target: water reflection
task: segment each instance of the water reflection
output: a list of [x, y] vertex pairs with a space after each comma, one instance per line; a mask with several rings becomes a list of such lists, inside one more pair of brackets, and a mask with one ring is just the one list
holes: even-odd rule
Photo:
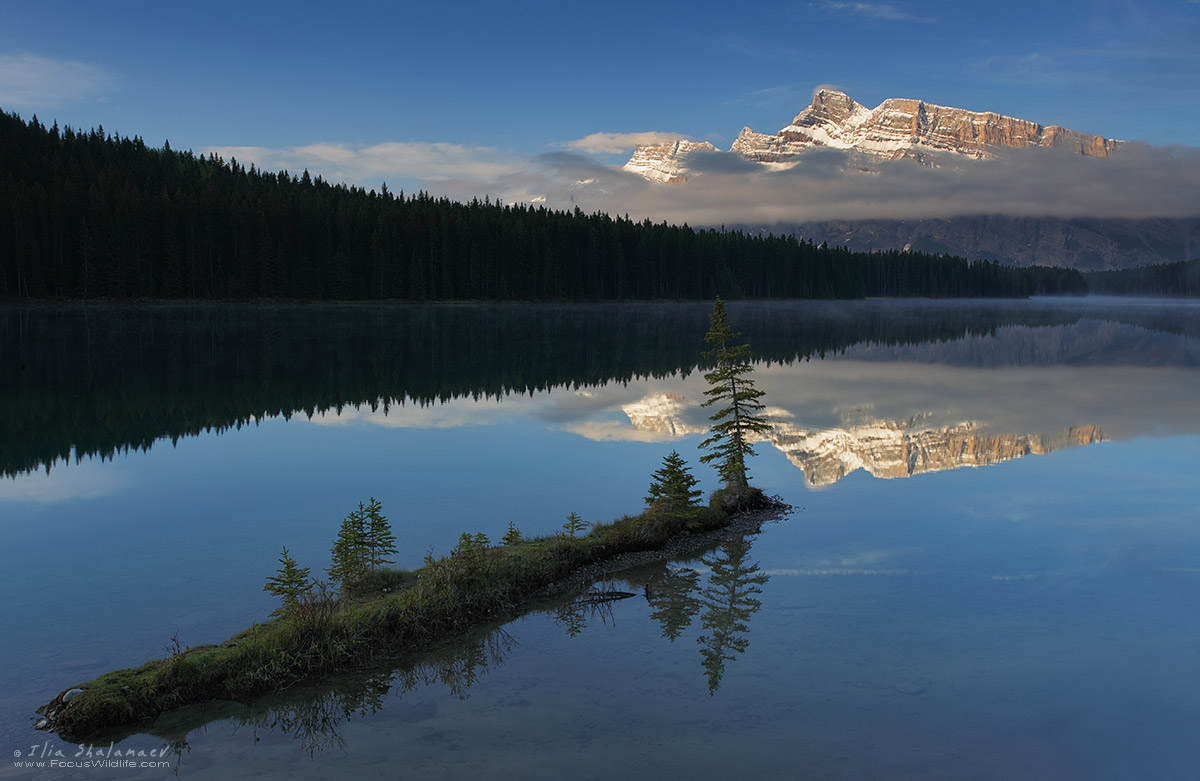
[[[999, 777], [1044, 777], [1064, 751], [1089, 762], [1076, 777], [1182, 776], [1197, 765], [1195, 668], [1198, 538], [1192, 478], [1200, 454], [1199, 307], [1171, 302], [1098, 311], [1086, 302], [877, 306], [789, 304], [729, 309], [764, 361], [755, 372], [783, 435], [806, 447], [804, 474], [778, 448], [759, 446], [755, 480], [807, 510], [797, 521], [773, 527], [752, 555], [772, 577], [749, 620], [748, 651], [729, 651], [712, 697], [699, 636], [717, 642], [700, 600], [714, 567], [697, 560], [627, 574], [613, 586], [640, 596], [581, 612], [576, 638], [548, 612], [506, 627], [523, 646], [502, 659], [426, 668], [417, 690], [401, 691], [402, 662], [377, 673], [384, 705], [372, 718], [370, 691], [341, 700], [329, 694], [314, 714], [286, 704], [276, 717], [235, 703], [169, 731], [191, 742], [184, 769], [213, 777], [384, 775], [384, 758], [403, 757], [405, 771], [425, 777], [565, 777], [615, 762], [613, 774], [674, 773], [702, 779], [746, 774], [746, 745], [755, 745], [751, 774], [788, 778], [800, 763], [819, 776], [963, 775], [964, 760]], [[152, 658], [175, 632], [187, 643], [222, 640], [274, 609], [261, 587], [284, 541], [319, 568], [347, 505], [373, 493], [408, 508], [396, 530], [412, 567], [429, 547], [447, 549], [465, 528], [499, 537], [510, 519], [530, 533], [552, 533], [569, 511], [605, 519], [640, 508], [646, 483], [665, 452], [698, 441], [703, 383], [694, 369], [710, 306], [659, 316], [647, 306], [627, 321], [552, 311], [544, 328], [531, 316], [463, 308], [444, 319], [380, 307], [351, 308], [347, 319], [297, 306], [292, 314], [155, 316], [140, 327], [91, 315], [91, 350], [84, 317], [29, 316], [18, 371], [8, 341], [0, 341], [0, 465], [24, 475], [6, 484], [4, 586], [16, 598], [4, 658], [1, 731], [24, 744], [32, 710], [68, 684]], [[280, 416], [235, 434], [211, 435], [126, 456], [59, 469], [48, 456], [100, 454], [160, 437], [253, 421], [258, 414]], [[958, 469], [906, 480], [866, 480], [867, 470], [902, 472], [1029, 450], [1002, 469]], [[296, 749], [330, 721], [348, 750], [323, 742], [324, 768]], [[570, 340], [597, 335], [584, 321], [614, 329], [614, 347]], [[822, 492], [804, 484], [822, 474], [857, 474]], [[484, 360], [494, 376], [473, 373], [472, 360]]]
[[[56, 461], [150, 447], [156, 439], [238, 427], [268, 417], [304, 414], [316, 425], [435, 429], [530, 421], [597, 441], [668, 442], [708, 430], [698, 366], [706, 311], [701, 305], [597, 307], [344, 307], [99, 309], [83, 307], [29, 311], [0, 308], [0, 328], [6, 340], [0, 388], [0, 471], [13, 476], [51, 467]], [[853, 304], [760, 304], [731, 309], [762, 362], [756, 374], [774, 429], [769, 443], [787, 455], [812, 486], [827, 486], [858, 470], [889, 479], [992, 463], [1110, 440], [1200, 431], [1200, 404], [1192, 391], [1200, 358], [1196, 305], [1086, 307], [1078, 302], [983, 304], [869, 302]], [[119, 490], [120, 484], [78, 469], [67, 484], [27, 477], [0, 485], [0, 501], [58, 501]]]
[[[180, 759], [190, 751], [188, 737], [212, 722], [226, 721], [249, 730], [256, 744], [269, 732], [289, 737], [308, 754], [348, 750], [344, 729], [349, 722], [379, 714], [413, 691], [442, 685], [449, 696], [464, 700], [485, 675], [500, 668], [520, 648], [515, 621], [469, 632], [382, 668], [321, 679], [245, 703], [218, 701], [178, 709], [159, 716], [145, 733], [163, 739]], [[614, 606], [618, 603], [640, 604], [633, 589], [644, 594], [651, 618], [662, 627], [661, 638], [674, 643], [699, 617], [700, 633], [696, 638], [702, 679], [710, 695], [718, 693], [728, 665], [749, 648], [750, 619], [763, 606], [757, 596], [770, 577], [750, 560], [752, 545], [749, 535], [728, 535], [693, 560], [642, 566], [593, 585], [582, 593], [531, 608], [525, 615], [547, 615], [572, 639], [600, 626], [616, 629]]]
[[749, 647], [749, 618], [763, 606], [753, 595], [762, 593], [761, 586], [769, 580], [768, 575], [759, 571], [758, 565], [746, 562], [751, 547], [744, 537], [735, 537], [723, 542], [715, 553], [701, 560], [712, 569], [707, 586], [701, 590], [698, 601], [703, 608], [701, 623], [707, 633], [697, 638], [699, 644], [710, 695], [715, 693], [720, 686], [727, 662], [733, 661]]
[[[820, 361], [759, 365], [755, 378], [770, 404], [767, 411], [774, 430], [762, 440], [784, 453], [812, 486], [827, 486], [860, 469], [878, 478], [906, 477], [964, 467], [975, 467], [1112, 440], [1127, 440], [1138, 436], [1200, 433], [1200, 402], [1192, 392], [1200, 359], [1200, 344], [1191, 336], [1150, 332], [1136, 326], [1089, 320], [1065, 326], [1005, 326], [983, 335], [968, 335], [954, 341], [891, 345], [863, 342]], [[631, 441], [657, 436], [667, 441], [705, 432], [709, 422], [699, 405], [703, 388], [697, 382], [647, 383], [643, 397], [619, 402]], [[618, 428], [609, 425], [606, 438], [619, 438]]]
[[646, 598], [653, 609], [650, 616], [661, 625], [663, 638], [674, 643], [689, 626], [702, 605], [695, 594], [699, 590], [700, 574], [692, 568], [666, 566], [658, 576], [647, 581], [644, 585]]
[[[391, 413], [455, 400], [506, 399], [561, 387], [594, 388], [696, 371], [710, 307], [706, 304], [568, 306], [52, 306], [0, 308], [0, 473], [11, 475], [89, 456], [106, 456], [149, 447], [156, 441], [236, 428], [273, 416], [315, 415], [355, 408]], [[1043, 361], [1097, 360], [1124, 365], [1197, 365], [1196, 317], [1187, 307], [1122, 305], [1095, 321], [1084, 318], [1094, 310], [1079, 302], [803, 302], [730, 304], [729, 313], [766, 365], [837, 356], [874, 360], [881, 350], [895, 356], [956, 343], [975, 365], [1038, 366]], [[1000, 341], [1024, 346], [998, 350]]]
[[555, 622], [564, 628], [569, 638], [578, 637], [587, 626], [589, 620], [599, 620], [603, 624], [615, 624], [612, 603], [616, 601], [634, 597], [636, 594], [616, 589], [614, 584], [609, 582], [599, 586], [593, 586], [588, 592], [577, 598], [564, 602], [553, 611]]
[[369, 717], [383, 710], [388, 702], [418, 688], [443, 685], [454, 698], [465, 699], [480, 677], [503, 664], [519, 643], [502, 627], [493, 627], [488, 630], [470, 633], [450, 643], [443, 643], [397, 666], [331, 677], [304, 684], [245, 703], [219, 701], [184, 707], [162, 714], [145, 733], [163, 738], [181, 754], [189, 751], [188, 736], [216, 721], [229, 721], [250, 730], [256, 744], [268, 731], [289, 737], [311, 756], [317, 753], [347, 749], [342, 727], [349, 721]]

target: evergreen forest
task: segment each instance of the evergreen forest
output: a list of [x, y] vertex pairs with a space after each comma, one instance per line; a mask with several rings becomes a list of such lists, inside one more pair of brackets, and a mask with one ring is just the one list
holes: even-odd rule
[[1131, 269], [1090, 272], [1084, 275], [1091, 293], [1098, 294], [1147, 296], [1188, 297], [1200, 297], [1200, 258], [1187, 261], [1151, 265]]
[[231, 160], [148, 146], [139, 138], [106, 133], [102, 126], [86, 132], [0, 112], [0, 299], [397, 300], [573, 301], [852, 298], [872, 296], [1003, 297], [1087, 292], [1083, 275], [1073, 270], [1041, 267], [1019, 268], [919, 252], [864, 253], [800, 241], [791, 236], [754, 236], [738, 231], [700, 229], [522, 204], [504, 204], [488, 198], [462, 203], [420, 192], [414, 195], [331, 183], [307, 173], [269, 172]]

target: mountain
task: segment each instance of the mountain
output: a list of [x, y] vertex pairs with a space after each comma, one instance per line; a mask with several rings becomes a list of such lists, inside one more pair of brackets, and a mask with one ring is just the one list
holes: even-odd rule
[[693, 142], [682, 138], [669, 143], [642, 145], [637, 147], [632, 158], [624, 166], [625, 170], [637, 173], [647, 179], [658, 182], [672, 184], [685, 181], [689, 162], [698, 154], [720, 153], [718, 148], [707, 142]]
[[[1122, 142], [993, 113], [940, 106], [913, 99], [889, 99], [869, 110], [842, 92], [818, 89], [810, 105], [774, 135], [761, 134], [744, 127], [728, 152], [769, 167], [791, 167], [806, 153], [819, 148], [846, 150], [868, 158], [891, 160], [912, 159], [929, 166], [936, 166], [936, 153], [948, 153], [974, 159], [1000, 158], [1005, 150], [1038, 147], [1064, 148], [1088, 157], [1109, 157]], [[674, 183], [685, 182], [691, 170], [688, 164], [696, 155], [720, 152], [712, 143], [682, 140], [639, 146], [624, 168], [657, 182]]]
[[757, 133], [745, 127], [730, 149], [746, 158], [766, 163], [794, 163], [799, 156], [814, 148], [825, 147], [854, 151], [887, 159], [911, 158], [932, 166], [931, 151], [949, 152], [979, 159], [996, 157], [1003, 149], [1035, 147], [1065, 147], [1085, 156], [1108, 157], [1121, 142], [1053, 126], [1045, 127], [1036, 123], [987, 112], [982, 113], [940, 106], [910, 99], [888, 99], [871, 111], [840, 91], [819, 90], [814, 96], [812, 104], [795, 117], [792, 123], [773, 136]]
[[[1194, 185], [1172, 186], [1173, 181], [1189, 182], [1188, 155], [1180, 158], [1139, 145], [998, 114], [941, 106], [914, 99], [889, 99], [870, 110], [840, 91], [817, 90], [810, 104], [774, 135], [744, 128], [728, 150], [689, 140], [639, 146], [623, 168], [653, 182], [678, 186], [709, 173], [726, 189], [744, 172], [745, 193], [761, 193], [763, 215], [794, 212], [800, 219], [752, 223], [743, 219], [721, 219], [719, 224], [752, 234], [793, 236], [814, 243], [866, 252], [894, 250], [945, 254], [1018, 266], [1045, 265], [1097, 271], [1185, 261], [1200, 255], [1200, 210], [1180, 209], [1195, 199]], [[867, 214], [873, 202], [885, 213], [901, 192], [907, 182], [922, 183], [912, 195], [938, 203], [930, 214], [901, 219]], [[832, 198], [855, 212], [842, 217], [821, 202], [822, 218], [808, 221], [802, 216], [813, 207], [815, 190], [828, 186]], [[1146, 208], [1148, 191], [1156, 197], [1167, 192], [1162, 213]], [[784, 177], [754, 175], [794, 168], [795, 185]], [[1034, 149], [1058, 150], [1060, 155], [1030, 157], [1019, 152]], [[1122, 189], [1131, 173], [1140, 176], [1141, 188]], [[954, 202], [955, 187], [976, 197]], [[1044, 174], [1048, 188], [1029, 189]], [[1069, 205], [1063, 216], [1052, 216], [1059, 203]], [[1099, 161], [1082, 169], [1082, 158]], [[870, 184], [875, 181], [892, 188], [884, 191]], [[1031, 214], [1020, 214], [1021, 204], [1031, 207]], [[945, 213], [957, 203], [962, 213]], [[944, 191], [929, 183], [945, 181]], [[1137, 216], [1120, 216], [1128, 210], [1140, 212]]]
[[1103, 271], [1185, 261], [1200, 256], [1200, 217], [1146, 218], [1134, 219], [1098, 218], [1016, 217], [996, 215], [966, 215], [957, 217], [899, 220], [833, 220], [769, 225], [733, 225], [729, 227], [752, 233], [791, 235], [818, 245], [841, 246], [860, 252], [894, 249], [954, 255], [972, 260], [997, 260], [1005, 265], [1020, 266], [1042, 265], [1067, 266], [1084, 271]]

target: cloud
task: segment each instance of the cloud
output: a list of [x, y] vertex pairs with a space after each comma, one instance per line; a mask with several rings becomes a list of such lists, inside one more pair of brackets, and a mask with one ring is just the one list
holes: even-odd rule
[[33, 472], [22, 474], [10, 479], [0, 480], [0, 503], [24, 503], [51, 504], [82, 499], [92, 499], [121, 492], [133, 484], [130, 475], [121, 468], [113, 464], [90, 459], [86, 461], [65, 464], [48, 472]]
[[841, 568], [809, 569], [790, 569], [778, 568], [763, 570], [763, 572], [773, 577], [778, 576], [917, 576], [923, 573], [906, 569], [863, 569]]
[[[1109, 159], [1088, 158], [1060, 150], [1036, 149], [1013, 151], [1003, 160], [984, 161], [944, 159], [940, 168], [928, 168], [911, 161], [867, 161], [837, 150], [813, 150], [788, 170], [767, 170], [726, 152], [696, 156], [690, 161], [694, 169], [685, 184], [659, 185], [618, 169], [598, 167], [593, 161], [561, 153], [538, 158], [540, 182], [527, 178], [521, 186], [543, 191], [551, 208], [575, 208], [701, 226], [740, 224], [767, 225], [837, 219], [919, 219], [971, 215], [996, 215], [1038, 217], [1184, 217], [1200, 213], [1200, 150], [1185, 148], [1162, 149], [1129, 144]], [[594, 180], [585, 188], [566, 186], [582, 179]], [[488, 192], [503, 192], [501, 183]]]
[[564, 430], [593, 441], [602, 442], [612, 441], [654, 443], [674, 441], [682, 437], [666, 432], [635, 429], [619, 421], [603, 420], [601, 421], [586, 421], [565, 426]]
[[275, 148], [251, 146], [213, 146], [200, 149], [201, 154], [214, 153], [226, 159], [235, 158], [244, 165], [252, 163], [265, 170], [288, 170], [294, 172], [306, 169], [331, 181], [367, 185], [391, 178], [419, 179], [434, 182], [449, 180], [494, 180], [515, 172], [528, 165], [523, 159], [494, 148], [435, 142], [386, 142], [368, 146], [331, 142], [284, 148]]
[[114, 79], [107, 71], [89, 64], [67, 60], [57, 60], [26, 53], [14, 55], [0, 55], [0, 104], [8, 109], [21, 108], [37, 109], [54, 107], [80, 100], [103, 100], [102, 93], [113, 85]]
[[687, 136], [676, 133], [649, 131], [629, 133], [593, 133], [583, 138], [565, 142], [562, 146], [575, 151], [591, 154], [615, 154], [632, 151], [636, 147], [641, 145], [670, 143]]
[[521, 416], [529, 415], [541, 405], [546, 403], [544, 393], [535, 398], [511, 394], [502, 398], [484, 398], [480, 399], [458, 398], [435, 404], [423, 404], [409, 400], [389, 403], [386, 410], [381, 406], [373, 410], [366, 405], [344, 407], [338, 410], [328, 410], [312, 415], [308, 422], [321, 427], [338, 427], [363, 425], [403, 429], [407, 428], [436, 429], [491, 425]]
[[945, 156], [934, 169], [909, 160], [884, 161], [834, 149], [813, 149], [788, 170], [770, 169], [725, 151], [691, 155], [688, 181], [673, 185], [653, 183], [580, 151], [602, 154], [639, 140], [661, 140], [660, 134], [596, 134], [559, 145], [565, 148], [526, 158], [496, 148], [432, 142], [389, 142], [367, 146], [330, 142], [278, 149], [247, 146], [210, 147], [202, 150], [271, 170], [308, 171], [331, 181], [374, 187], [386, 180], [396, 189], [424, 189], [432, 194], [465, 201], [489, 196], [508, 203], [539, 203], [553, 209], [573, 209], [697, 226], [789, 224], [829, 220], [941, 218], [976, 215], [1072, 218], [1191, 217], [1200, 213], [1200, 149], [1126, 144], [1108, 159], [1089, 158], [1058, 149], [1010, 150], [1003, 159], [982, 161]]
[[901, 21], [924, 22], [929, 20], [919, 17], [896, 5], [883, 3], [857, 2], [822, 2], [811, 5], [815, 9], [837, 13], [847, 13], [874, 20], [887, 21]]

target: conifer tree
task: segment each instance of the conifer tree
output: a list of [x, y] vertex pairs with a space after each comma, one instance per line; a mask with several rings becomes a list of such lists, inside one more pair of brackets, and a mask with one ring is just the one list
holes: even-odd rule
[[742, 489], [748, 486], [745, 458], [755, 454], [749, 440], [750, 436], [770, 430], [770, 426], [761, 415], [764, 406], [760, 400], [764, 393], [756, 388], [752, 376], [752, 354], [748, 344], [737, 344], [742, 335], [730, 327], [722, 300], [717, 297], [705, 341], [713, 345], [713, 349], [703, 353], [704, 358], [716, 361], [716, 366], [704, 376], [710, 387], [705, 392], [704, 408], [719, 403], [722, 407], [711, 417], [710, 436], [700, 444], [711, 451], [700, 458], [702, 463], [717, 462], [718, 473], [729, 489]]
[[343, 589], [350, 588], [367, 573], [369, 561], [369, 550], [367, 546], [369, 519], [364, 505], [360, 502], [357, 510], [351, 512], [343, 521], [331, 551], [332, 562], [328, 572], [331, 580], [340, 584]]
[[658, 506], [669, 511], [682, 510], [697, 504], [702, 491], [694, 488], [698, 481], [690, 472], [685, 461], [676, 451], [672, 451], [668, 456], [664, 457], [662, 468], [654, 472], [654, 480], [649, 488], [649, 495], [644, 499], [648, 507]]
[[268, 578], [263, 590], [282, 598], [283, 606], [269, 614], [272, 616], [282, 616], [294, 613], [299, 603], [299, 599], [311, 588], [310, 568], [300, 568], [290, 556], [288, 550], [284, 546], [280, 560], [282, 566], [278, 569], [276, 575]]
[[396, 554], [395, 538], [387, 518], [382, 513], [382, 504], [371, 496], [365, 511], [367, 515], [367, 523], [365, 543], [368, 551], [368, 561], [371, 572], [384, 564], [392, 563], [391, 559], [383, 558], [388, 554]]
[[391, 562], [385, 555], [396, 553], [395, 539], [379, 501], [372, 496], [366, 506], [362, 503], [344, 519], [331, 551], [331, 566], [328, 571], [331, 580], [340, 584], [343, 589], [351, 588], [368, 573], [374, 571], [380, 566]]
[[576, 538], [579, 532], [587, 528], [587, 524], [582, 517], [575, 512], [571, 512], [563, 526], [564, 534], [572, 538]]

